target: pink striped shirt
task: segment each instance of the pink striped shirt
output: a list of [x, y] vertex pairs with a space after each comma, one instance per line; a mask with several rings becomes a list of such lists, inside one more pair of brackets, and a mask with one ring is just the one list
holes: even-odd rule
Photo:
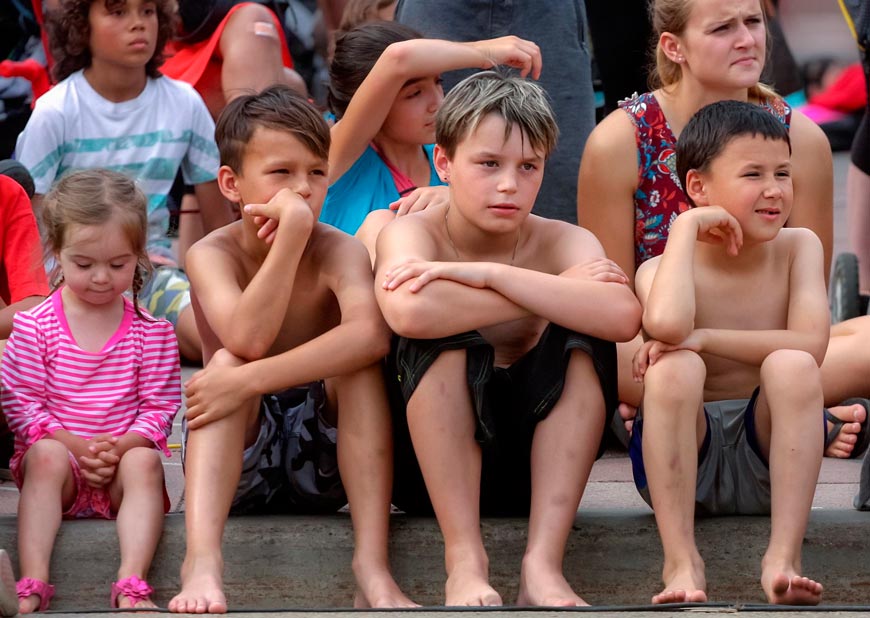
[[15, 473], [25, 452], [33, 442], [62, 429], [86, 439], [105, 432], [120, 437], [131, 430], [147, 438], [168, 455], [166, 441], [181, 402], [180, 369], [177, 343], [171, 324], [165, 320], [147, 321], [137, 315], [130, 300], [125, 298], [125, 311], [119, 328], [100, 351], [95, 353], [82, 350], [75, 342], [64, 314], [60, 289], [32, 310], [15, 313], [13, 327], [0, 367], [2, 409], [10, 428], [16, 436], [12, 468]]

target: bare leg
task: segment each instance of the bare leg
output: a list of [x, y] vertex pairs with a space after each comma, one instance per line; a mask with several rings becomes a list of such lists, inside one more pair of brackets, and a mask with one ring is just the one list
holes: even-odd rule
[[[121, 557], [121, 563], [117, 576], [119, 581], [133, 575], [146, 580], [162, 531], [164, 519], [163, 498], [164, 477], [162, 463], [156, 450], [147, 448], [134, 448], [124, 454], [118, 466], [116, 475], [109, 487], [109, 491], [113, 509], [117, 509], [117, 526]], [[118, 595], [119, 608], [137, 607], [142, 608], [152, 608], [157, 606], [149, 599], [133, 604], [123, 595]]]
[[779, 350], [768, 356], [761, 365], [761, 392], [756, 410], [756, 427], [760, 447], [770, 464], [771, 486], [771, 535], [768, 547], [762, 561], [762, 586], [770, 603], [797, 605], [816, 605], [821, 601], [822, 585], [801, 575], [801, 550], [822, 458], [823, 442], [818, 422], [822, 401], [820, 373], [812, 356], [805, 352], [792, 350]]
[[[635, 354], [643, 342], [642, 337], [639, 335], [629, 342], [617, 343], [618, 379], [618, 393], [620, 402], [617, 412], [624, 425], [626, 432], [630, 437], [635, 417], [643, 395], [643, 384], [634, 381], [632, 377], [632, 361]], [[609, 415], [613, 411], [607, 411]]]
[[[51, 553], [60, 524], [63, 510], [71, 505], [75, 495], [74, 479], [71, 471], [68, 451], [62, 443], [52, 439], [42, 439], [32, 445], [24, 458], [24, 480], [21, 490], [18, 509], [18, 546], [21, 578], [28, 577], [48, 582]], [[23, 615], [34, 611], [39, 607], [40, 599], [36, 594], [20, 600], [19, 610]]]
[[[241, 473], [243, 450], [256, 439], [259, 423], [259, 400], [254, 400], [244, 409], [189, 432], [185, 461], [186, 505], [185, 519], [187, 547], [181, 571], [182, 589], [169, 603], [169, 611], [181, 613], [223, 613], [228, 611], [222, 583], [223, 564], [221, 544], [224, 528]], [[224, 350], [219, 350], [210, 362], [237, 366], [243, 362]]]
[[[269, 86], [287, 81], [283, 65], [280, 40], [271, 11], [263, 6], [252, 4], [238, 9], [229, 20], [220, 38], [219, 49], [223, 62], [221, 75], [222, 89], [226, 102], [230, 102], [237, 96], [256, 93]], [[251, 58], [256, 58], [257, 62], [251, 62]]]
[[686, 350], [667, 353], [647, 370], [644, 381], [643, 457], [651, 497], [664, 552], [663, 579], [665, 586], [662, 592], [652, 597], [652, 603], [703, 602], [707, 600], [704, 566], [696, 545], [694, 535], [694, 518], [697, 476], [698, 452], [705, 436], [706, 426], [702, 405], [706, 368], [701, 358], [695, 353]]
[[475, 439], [475, 418], [468, 389], [456, 386], [466, 384], [466, 354], [462, 350], [443, 352], [426, 373], [408, 403], [407, 410], [410, 434], [431, 501], [444, 539], [447, 576], [445, 604], [449, 606], [484, 606], [501, 605], [501, 597], [488, 583], [488, 560], [481, 537], [479, 512], [481, 467], [481, 450]]
[[373, 365], [354, 374], [332, 379], [338, 401], [339, 418], [338, 427], [338, 453], [340, 472], [350, 505], [354, 530], [355, 544], [353, 567], [358, 589], [355, 598], [355, 607], [412, 607], [416, 605], [402, 593], [390, 572], [388, 552], [389, 516], [392, 481], [392, 446], [391, 419], [380, 365]]
[[834, 406], [849, 397], [870, 397], [870, 348], [867, 344], [870, 339], [870, 316], [862, 316], [832, 326], [828, 348], [821, 367], [822, 375], [822, 384], [825, 405]]
[[865, 293], [870, 290], [870, 243], [867, 239], [870, 234], [870, 177], [852, 163], [850, 163], [847, 176], [847, 218], [849, 226], [849, 244], [853, 252], [857, 255], [859, 263], [860, 289]]
[[588, 605], [571, 588], [564, 576], [562, 568], [565, 546], [603, 434], [605, 414], [603, 396], [590, 356], [580, 351], [573, 351], [567, 370], [565, 386], [559, 401], [545, 420], [538, 424], [533, 440], [531, 461], [532, 477], [532, 495], [527, 548], [523, 560], [517, 605], [558, 606]]

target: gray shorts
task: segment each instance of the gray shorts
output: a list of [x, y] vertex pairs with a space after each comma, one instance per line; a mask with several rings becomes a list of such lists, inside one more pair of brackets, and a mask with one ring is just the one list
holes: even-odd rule
[[[262, 397], [259, 433], [254, 443], [244, 450], [241, 476], [231, 507], [231, 515], [260, 513], [312, 513], [335, 512], [348, 502], [339, 475], [337, 455], [337, 430], [325, 419], [326, 401], [324, 382], [316, 382], [304, 387], [298, 387]], [[183, 438], [186, 445], [187, 430], [185, 425]]]
[[[759, 391], [757, 387], [750, 399], [724, 400], [704, 404], [707, 432], [698, 457], [698, 465], [696, 491], [696, 512], [701, 515], [753, 514], [770, 514], [770, 477], [768, 465], [761, 453], [758, 443], [755, 426], [755, 407]], [[642, 457], [642, 416], [640, 412], [635, 424], [629, 447], [636, 487], [643, 498], [652, 507]]]

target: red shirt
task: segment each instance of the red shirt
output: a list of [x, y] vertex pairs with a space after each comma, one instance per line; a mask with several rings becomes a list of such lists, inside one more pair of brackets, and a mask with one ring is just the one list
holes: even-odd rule
[[43, 264], [42, 253], [38, 229], [30, 201], [22, 187], [14, 180], [6, 176], [0, 175], [0, 297], [7, 306], [30, 296], [47, 296], [49, 292], [48, 283]]

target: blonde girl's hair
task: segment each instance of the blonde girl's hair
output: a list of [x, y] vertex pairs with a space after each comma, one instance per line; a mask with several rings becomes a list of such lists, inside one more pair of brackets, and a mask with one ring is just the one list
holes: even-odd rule
[[[44, 198], [41, 208], [45, 256], [47, 261], [60, 253], [65, 243], [67, 230], [73, 225], [93, 226], [103, 224], [115, 217], [119, 219], [123, 231], [137, 260], [132, 286], [133, 302], [136, 313], [140, 318], [149, 319], [140, 309], [138, 299], [146, 280], [152, 269], [146, 248], [147, 226], [147, 199], [132, 179], [120, 173], [104, 169], [92, 169], [72, 173], [63, 177]], [[57, 260], [53, 260], [54, 264], [49, 276], [51, 286], [54, 291], [64, 282], [63, 273]]]
[[[680, 65], [669, 59], [660, 46], [659, 41], [662, 34], [666, 32], [679, 36], [683, 34], [690, 16], [694, 0], [650, 0], [649, 6], [650, 20], [655, 38], [653, 43], [654, 49], [654, 60], [649, 75], [650, 89], [667, 88], [679, 82], [682, 77], [682, 69]], [[764, 101], [777, 97], [775, 90], [761, 81], [748, 89], [749, 100]], [[767, 16], [762, 5], [761, 10], [764, 19], [767, 42], [766, 50], [770, 50], [770, 35], [767, 26]]]

